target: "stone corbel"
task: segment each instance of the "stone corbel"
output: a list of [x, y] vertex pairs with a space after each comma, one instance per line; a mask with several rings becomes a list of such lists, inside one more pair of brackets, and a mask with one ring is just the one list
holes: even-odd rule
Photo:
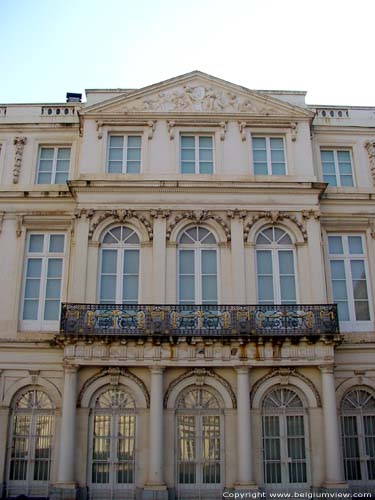
[[292, 122], [291, 125], [291, 138], [293, 142], [295, 142], [297, 138], [297, 124], [296, 122]]
[[242, 141], [246, 141], [246, 122], [242, 121], [243, 122], [238, 122]]
[[223, 141], [225, 140], [225, 136], [227, 131], [227, 121], [224, 121], [220, 122], [220, 140]]
[[3, 223], [5, 212], [0, 212], [0, 234], [1, 234], [3, 226]]
[[247, 211], [245, 210], [233, 209], [235, 210], [229, 210], [227, 211], [227, 215], [229, 219], [236, 218], [243, 219], [246, 217], [247, 213]]
[[102, 139], [103, 135], [103, 123], [104, 122], [96, 120], [96, 125], [97, 135], [98, 139]]
[[23, 223], [23, 216], [21, 215], [17, 215], [16, 220], [16, 235], [18, 238], [20, 237], [22, 233]]
[[118, 367], [113, 367], [108, 369], [108, 373], [110, 380], [110, 385], [114, 386], [118, 386], [120, 381], [121, 369]]
[[25, 146], [27, 142], [27, 138], [25, 137], [15, 137], [13, 142], [16, 147], [15, 150], [15, 157], [13, 171], [13, 183], [16, 184], [18, 183], [21, 169], [24, 146]]
[[153, 138], [153, 135], [155, 131], [156, 127], [157, 120], [149, 120], [147, 124], [149, 128], [148, 131], [148, 138], [149, 140]]
[[152, 210], [151, 209], [150, 214], [153, 219], [159, 219], [157, 218], [164, 219], [164, 218], [167, 219], [170, 215], [171, 211], [168, 209], [164, 210], [160, 209], [156, 209], [158, 210]]
[[176, 122], [172, 120], [168, 120], [167, 123], [170, 140], [172, 140], [174, 139], [175, 129]]
[[370, 164], [371, 174], [373, 181], [374, 186], [375, 184], [375, 144], [374, 140], [373, 142], [368, 141], [364, 143], [364, 145], [368, 154]]
[[29, 370], [29, 375], [31, 379], [32, 384], [36, 384], [38, 383], [38, 379], [40, 374], [40, 371], [36, 370]]

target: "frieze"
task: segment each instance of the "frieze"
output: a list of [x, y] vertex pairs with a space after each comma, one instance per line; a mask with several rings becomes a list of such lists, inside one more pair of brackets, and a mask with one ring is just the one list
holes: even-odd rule
[[179, 86], [144, 96], [126, 104], [122, 109], [123, 112], [149, 111], [160, 112], [186, 112], [229, 113], [244, 113], [260, 115], [280, 115], [281, 111], [277, 107], [254, 98], [245, 97], [228, 90], [224, 90], [213, 86], [188, 84], [187, 85]]

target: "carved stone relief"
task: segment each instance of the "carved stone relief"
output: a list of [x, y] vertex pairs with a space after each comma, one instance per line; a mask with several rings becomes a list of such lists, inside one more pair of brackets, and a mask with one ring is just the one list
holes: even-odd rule
[[188, 112], [210, 112], [227, 113], [236, 112], [251, 113], [263, 115], [269, 115], [280, 114], [280, 110], [270, 104], [266, 104], [253, 98], [245, 97], [230, 91], [221, 89], [213, 86], [188, 84], [142, 97], [124, 106], [123, 112], [131, 111]]
[[299, 220], [297, 216], [288, 214], [284, 212], [276, 211], [269, 211], [265, 212], [260, 212], [254, 215], [246, 222], [244, 230], [244, 241], [248, 241], [248, 236], [252, 226], [260, 219], [264, 219], [274, 224], [285, 219], [291, 220], [300, 230], [305, 241], [307, 241], [307, 232], [304, 221], [305, 218], [309, 218], [312, 214], [316, 215], [314, 211], [307, 212], [306, 210], [303, 216], [303, 221]]
[[365, 146], [369, 157], [371, 172], [372, 177], [374, 185], [375, 185], [375, 142], [366, 141]]
[[173, 228], [183, 219], [191, 220], [198, 224], [211, 219], [217, 221], [223, 229], [226, 235], [227, 241], [230, 241], [231, 237], [230, 229], [227, 223], [221, 216], [210, 211], [204, 210], [192, 210], [175, 215], [175, 216], [170, 223], [167, 228], [166, 237], [169, 242]]
[[17, 184], [19, 180], [20, 170], [21, 172], [22, 159], [24, 148], [27, 142], [27, 138], [25, 137], [15, 137], [13, 142], [15, 146], [15, 157], [13, 171], [13, 184]]

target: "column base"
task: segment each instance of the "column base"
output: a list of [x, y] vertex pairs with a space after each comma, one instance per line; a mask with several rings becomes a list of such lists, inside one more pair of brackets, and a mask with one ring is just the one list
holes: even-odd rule
[[145, 485], [141, 496], [142, 500], [168, 500], [168, 490], [166, 485], [164, 484], [149, 484]]
[[50, 500], [76, 500], [77, 498], [78, 489], [76, 483], [56, 483], [51, 487], [49, 497]]
[[322, 488], [332, 490], [344, 491], [348, 489], [349, 489], [349, 484], [343, 481], [341, 482], [342, 481], [339, 482], [327, 482], [323, 483]]
[[259, 489], [258, 485], [254, 482], [250, 482], [248, 483], [235, 483], [233, 487], [236, 492], [243, 492], [243, 493], [251, 491], [258, 491]]

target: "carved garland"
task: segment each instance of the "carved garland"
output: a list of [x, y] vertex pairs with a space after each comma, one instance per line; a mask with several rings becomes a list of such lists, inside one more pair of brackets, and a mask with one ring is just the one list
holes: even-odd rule
[[154, 239], [153, 238], [153, 231], [151, 223], [142, 215], [132, 210], [122, 209], [116, 210], [109, 210], [104, 212], [100, 215], [91, 223], [89, 231], [89, 239], [91, 240], [94, 232], [101, 222], [102, 222], [108, 218], [112, 218], [122, 223], [129, 219], [134, 218], [138, 219], [145, 227], [147, 231], [150, 240]]
[[228, 225], [221, 216], [213, 214], [212, 212], [205, 210], [197, 210], [195, 211], [189, 211], [176, 215], [167, 228], [166, 236], [168, 241], [170, 240], [171, 234], [176, 225], [182, 220], [185, 219], [192, 220], [197, 224], [201, 224], [205, 221], [210, 220], [215, 220], [223, 228], [228, 242], [231, 240], [231, 236], [230, 229]]
[[371, 173], [374, 185], [375, 185], [375, 142], [372, 142], [368, 141], [364, 144], [367, 151], [369, 157]]
[[294, 368], [272, 368], [267, 374], [262, 377], [252, 386], [251, 391], [251, 406], [255, 395], [261, 385], [270, 379], [276, 377], [280, 377], [280, 381], [279, 384], [285, 385], [289, 384], [289, 379], [291, 376], [295, 376], [306, 384], [312, 391], [316, 399], [318, 408], [322, 406], [320, 394], [315, 386], [312, 381], [300, 373]]
[[[270, 211], [266, 212], [261, 212], [251, 217], [249, 221], [245, 224], [244, 233], [244, 241], [247, 242], [249, 233], [253, 225], [259, 220], [264, 219], [274, 224], [285, 219], [291, 220], [300, 230], [303, 236], [304, 241], [307, 241], [307, 233], [304, 222], [302, 222], [295, 216], [290, 215], [284, 212], [276, 211]], [[306, 212], [306, 214], [302, 217], [306, 218], [309, 217], [310, 212]]]
[[151, 407], [150, 406], [150, 397], [146, 386], [142, 380], [133, 374], [126, 368], [119, 368], [116, 367], [112, 368], [108, 368], [104, 369], [98, 373], [88, 379], [84, 384], [79, 394], [77, 406], [80, 407], [83, 396], [89, 386], [97, 380], [106, 376], [110, 376], [110, 384], [114, 386], [118, 386], [120, 376], [124, 376], [124, 377], [129, 379], [136, 383], [141, 390], [145, 398], [147, 408]]
[[229, 382], [219, 375], [210, 369], [202, 368], [196, 368], [187, 371], [182, 374], [171, 382], [167, 389], [164, 396], [164, 408], [167, 408], [167, 403], [171, 393], [176, 386], [184, 380], [190, 377], [194, 376], [196, 380], [195, 383], [200, 386], [204, 385], [204, 381], [205, 377], [212, 377], [223, 385], [228, 392], [230, 396], [234, 410], [237, 408], [237, 403], [236, 396]]
[[16, 147], [15, 150], [15, 157], [13, 171], [13, 183], [16, 184], [18, 183], [20, 174], [23, 154], [24, 148], [27, 142], [27, 138], [25, 137], [15, 137], [13, 142]]

